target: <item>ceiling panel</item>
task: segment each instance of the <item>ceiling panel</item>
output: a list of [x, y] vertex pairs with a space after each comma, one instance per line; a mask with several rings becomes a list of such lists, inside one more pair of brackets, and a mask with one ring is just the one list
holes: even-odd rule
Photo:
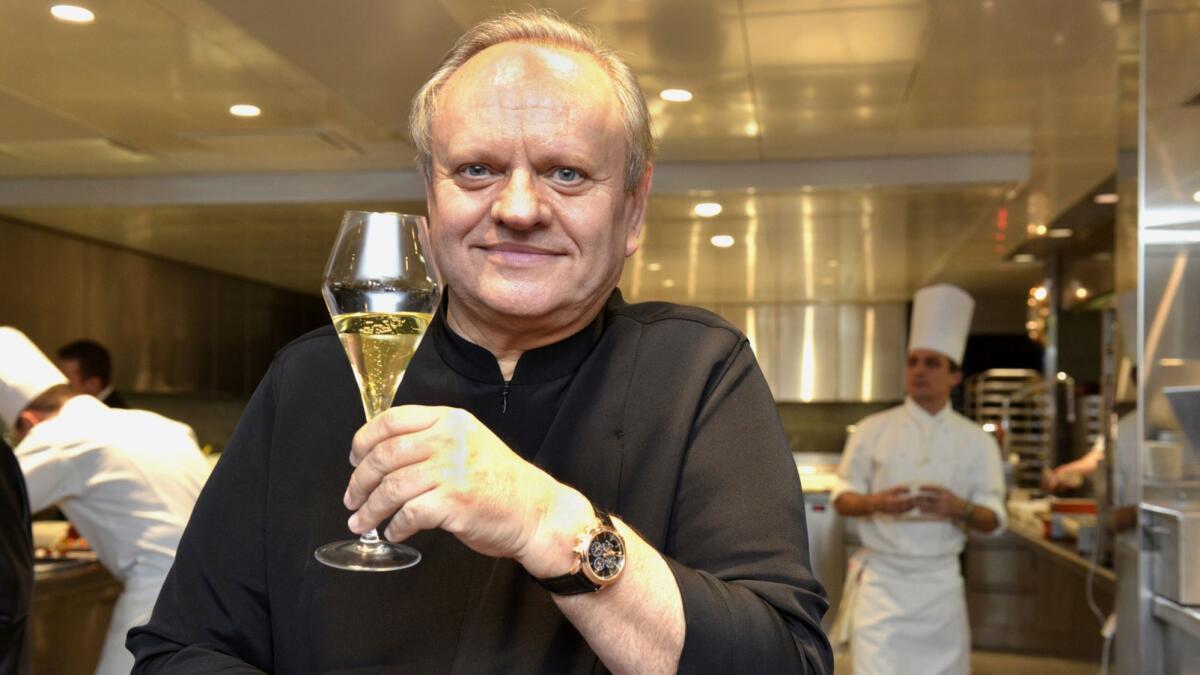
[[[1000, 207], [1025, 220], [1026, 205], [1006, 202], [1012, 188], [1036, 202], [1038, 217], [1051, 217], [1113, 171], [1116, 128], [1116, 18], [1112, 0], [554, 0], [534, 3], [589, 22], [629, 61], [641, 79], [661, 141], [660, 163], [908, 157], [1029, 153], [1030, 184], [870, 189], [854, 186], [803, 192], [717, 193], [727, 212], [716, 220], [694, 220], [689, 212], [698, 195], [654, 195], [643, 249], [628, 266], [625, 283], [640, 297], [716, 302], [902, 298], [928, 280], [954, 280], [981, 294], [1025, 286], [1032, 271], [1003, 261], [991, 226]], [[96, 24], [73, 27], [53, 21], [40, 3], [0, 0], [0, 177], [129, 176], [232, 176], [256, 172], [400, 170], [410, 168], [413, 151], [406, 141], [406, 112], [412, 93], [465, 26], [502, 9], [526, 9], [531, 3], [482, 0], [328, 2], [324, 0], [95, 0]], [[10, 216], [201, 266], [298, 290], [312, 289], [344, 203], [238, 206], [71, 208], [66, 194], [63, 208], [8, 208]], [[1187, 60], [1200, 18], [1181, 12], [1161, 40]], [[234, 119], [227, 107], [243, 101], [261, 106], [261, 118]], [[667, 103], [657, 93], [667, 87], [689, 88], [691, 103]], [[715, 249], [707, 239], [726, 230], [738, 240], [731, 249]], [[408, 211], [420, 204], [379, 204]], [[1192, 85], [1180, 80], [1176, 89], [1183, 97]]]

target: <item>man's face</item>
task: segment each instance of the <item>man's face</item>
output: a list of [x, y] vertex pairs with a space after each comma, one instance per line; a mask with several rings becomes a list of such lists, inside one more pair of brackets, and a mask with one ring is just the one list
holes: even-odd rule
[[633, 195], [624, 192], [625, 143], [620, 110], [609, 78], [589, 55], [537, 45], [506, 42], [475, 55], [443, 86], [432, 125], [432, 170], [427, 187], [433, 247], [438, 264], [455, 302], [465, 303], [472, 313], [511, 321], [559, 326], [567, 324], [602, 304], [619, 280], [624, 258], [636, 252], [649, 173]]
[[103, 382], [98, 376], [84, 377], [81, 371], [79, 360], [73, 359], [59, 359], [56, 364], [66, 377], [73, 388], [83, 393], [94, 396], [100, 393], [104, 388]]
[[922, 349], [917, 349], [910, 352], [907, 359], [905, 372], [907, 393], [917, 402], [936, 403], [949, 397], [951, 392], [961, 379], [961, 371], [952, 371], [949, 358], [940, 352]]

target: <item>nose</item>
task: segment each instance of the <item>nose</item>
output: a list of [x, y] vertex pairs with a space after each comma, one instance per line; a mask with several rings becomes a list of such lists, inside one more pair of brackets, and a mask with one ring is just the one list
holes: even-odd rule
[[515, 230], [526, 230], [542, 225], [545, 219], [544, 206], [538, 195], [534, 179], [527, 170], [519, 169], [513, 171], [492, 207], [492, 216], [495, 221]]

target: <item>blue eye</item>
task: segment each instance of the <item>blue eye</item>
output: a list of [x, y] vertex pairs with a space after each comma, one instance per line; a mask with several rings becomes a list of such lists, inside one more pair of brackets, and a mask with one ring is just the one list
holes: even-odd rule
[[560, 167], [553, 170], [553, 174], [555, 179], [565, 183], [575, 183], [582, 179], [582, 173], [576, 169], [567, 167]]
[[467, 177], [476, 178], [485, 177], [490, 173], [488, 168], [484, 165], [480, 164], [471, 164], [465, 166], [460, 169], [460, 172]]

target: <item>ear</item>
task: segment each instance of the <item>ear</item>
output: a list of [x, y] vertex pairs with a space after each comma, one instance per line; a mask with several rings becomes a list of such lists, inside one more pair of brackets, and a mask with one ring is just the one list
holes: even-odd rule
[[23, 410], [18, 415], [17, 422], [14, 426], [19, 427], [21, 422], [23, 422], [26, 429], [31, 429], [46, 418], [41, 413], [30, 410]]
[[640, 237], [643, 229], [645, 206], [651, 189], [653, 178], [653, 165], [648, 165], [634, 192], [627, 198], [625, 219], [626, 233], [625, 257], [633, 256], [640, 247]]

